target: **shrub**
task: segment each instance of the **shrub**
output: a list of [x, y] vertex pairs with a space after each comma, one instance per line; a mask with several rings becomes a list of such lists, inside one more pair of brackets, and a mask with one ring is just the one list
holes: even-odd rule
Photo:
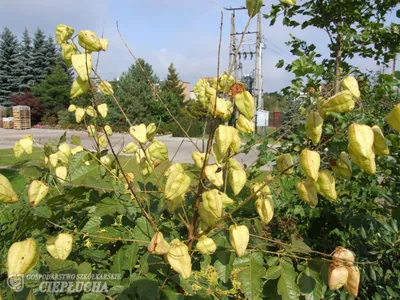
[[43, 112], [44, 107], [43, 104], [28, 91], [26, 91], [21, 95], [11, 95], [10, 97], [10, 101], [15, 105], [20, 105], [29, 106], [31, 111], [31, 119], [32, 125], [39, 123], [41, 119]]

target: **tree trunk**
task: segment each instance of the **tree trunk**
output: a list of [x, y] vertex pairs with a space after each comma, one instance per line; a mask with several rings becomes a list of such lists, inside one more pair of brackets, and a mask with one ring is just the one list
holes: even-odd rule
[[337, 37], [336, 47], [335, 52], [335, 81], [334, 79], [335, 88], [334, 86], [335, 94], [339, 92], [340, 88], [339, 82], [340, 80], [340, 69], [342, 61], [342, 50], [341, 37], [340, 32]]
[[394, 75], [396, 71], [396, 65], [397, 55], [396, 53], [393, 59], [393, 67], [392, 74], [394, 77]]

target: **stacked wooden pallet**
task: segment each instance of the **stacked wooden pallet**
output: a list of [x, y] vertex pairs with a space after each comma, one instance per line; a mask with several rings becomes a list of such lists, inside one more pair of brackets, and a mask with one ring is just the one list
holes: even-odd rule
[[13, 106], [12, 108], [13, 112], [14, 124], [14, 129], [22, 130], [23, 129], [30, 129], [31, 127], [31, 116], [30, 107], [28, 106]]
[[9, 118], [2, 118], [3, 124], [3, 128], [6, 129], [13, 129], [14, 127], [14, 121], [12, 117], [7, 117]]
[[3, 118], [7, 117], [6, 116], [6, 108], [2, 106], [0, 106], [0, 128], [3, 128]]

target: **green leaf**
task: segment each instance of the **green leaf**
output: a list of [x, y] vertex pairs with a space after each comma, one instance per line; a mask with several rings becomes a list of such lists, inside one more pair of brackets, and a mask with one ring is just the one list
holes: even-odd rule
[[[122, 277], [124, 274], [124, 261], [125, 259], [124, 254], [124, 250], [122, 247], [116, 254], [113, 258], [113, 264], [110, 268], [110, 273], [115, 274], [120, 274], [122, 279]], [[115, 280], [115, 284], [113, 285], [118, 284], [119, 280]]]
[[301, 253], [309, 253], [313, 250], [310, 247], [301, 240], [297, 238], [296, 237], [295, 235], [291, 235], [291, 243], [293, 247], [292, 246], [291, 251]]
[[51, 218], [52, 214], [52, 213], [51, 209], [47, 206], [37, 206], [39, 207], [35, 207], [32, 212], [33, 212], [33, 214], [43, 218], [47, 219]]
[[215, 262], [214, 267], [215, 267], [218, 274], [219, 278], [223, 283], [227, 283], [230, 279], [230, 275], [233, 269], [233, 262], [235, 258], [235, 257], [234, 253], [228, 252], [218, 252], [217, 256], [217, 260]]
[[281, 275], [281, 270], [280, 266], [273, 266], [269, 268], [268, 268], [267, 272], [264, 274], [263, 278], [267, 279], [274, 280], [280, 277]]
[[124, 247], [124, 252], [123, 254], [124, 258], [124, 262], [123, 269], [129, 271], [131, 274], [132, 270], [136, 264], [138, 259], [138, 254], [139, 248], [137, 244], [135, 243], [133, 243]]
[[262, 290], [262, 275], [265, 270], [263, 266], [263, 257], [261, 253], [257, 252], [255, 253], [250, 253], [249, 258], [249, 263], [247, 267], [239, 273], [237, 278], [241, 285], [240, 289], [245, 295], [247, 299], [260, 299], [260, 294]]
[[78, 266], [76, 262], [71, 261], [67, 260], [66, 261], [50, 257], [46, 257], [45, 260], [47, 265], [52, 273], [65, 273], [77, 274], [77, 270]]
[[284, 64], [284, 60], [282, 58], [281, 61], [280, 59], [276, 65], [277, 68], [282, 68]]
[[281, 295], [281, 296], [283, 300], [287, 300], [298, 299], [300, 295], [300, 293], [299, 288], [296, 283], [296, 277], [297, 275], [291, 262], [285, 260], [281, 260], [279, 265], [281, 269], [281, 276], [278, 282], [278, 294]]
[[323, 299], [326, 288], [327, 287], [323, 284], [322, 280], [317, 272], [309, 268], [306, 268], [300, 275], [298, 278], [298, 282], [301, 293], [304, 295], [306, 300], [310, 300]]
[[136, 220], [136, 226], [133, 231], [134, 237], [135, 239], [143, 241], [150, 241], [154, 234], [154, 230], [152, 228], [150, 224], [145, 217], [142, 216]]
[[81, 253], [84, 257], [99, 260], [104, 260], [108, 255], [105, 251], [101, 250], [94, 250], [84, 249], [86, 250], [82, 250]]
[[105, 296], [99, 293], [87, 293], [89, 294], [85, 294], [79, 299], [84, 300], [104, 300], [105, 298]]
[[121, 215], [125, 214], [125, 207], [121, 204], [114, 198], [104, 198], [100, 203], [96, 205], [96, 209], [94, 213], [93, 212], [93, 216], [97, 216], [101, 217], [107, 215], [112, 216], [117, 213]]
[[270, 257], [267, 261], [267, 265], [270, 266], [274, 266], [278, 265], [279, 261], [279, 258], [277, 256], [274, 256]]
[[82, 145], [81, 144], [81, 138], [79, 136], [73, 135], [71, 137], [71, 144], [78, 146]]
[[132, 284], [130, 288], [136, 291], [136, 293], [138, 297], [137, 299], [149, 300], [158, 299], [159, 299], [159, 288], [156, 280], [152, 280], [140, 278], [140, 279], [135, 280]]
[[92, 234], [97, 232], [100, 228], [101, 221], [102, 221], [101, 217], [93, 217], [89, 219], [89, 220], [82, 229], [81, 231], [83, 232], [90, 233]]

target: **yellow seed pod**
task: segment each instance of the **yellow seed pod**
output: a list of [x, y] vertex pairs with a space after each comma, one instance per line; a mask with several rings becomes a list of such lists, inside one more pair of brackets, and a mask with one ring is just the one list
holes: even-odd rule
[[334, 201], [337, 199], [337, 195], [335, 187], [335, 179], [333, 175], [332, 175], [330, 171], [325, 169], [320, 171], [318, 176], [317, 185], [317, 190], [319, 194], [323, 196], [329, 200]]
[[272, 220], [274, 213], [274, 204], [273, 200], [271, 196], [266, 196], [268, 197], [262, 197], [257, 199], [255, 202], [256, 211], [257, 211], [263, 223], [267, 224]]
[[201, 236], [198, 241], [196, 245], [196, 249], [201, 253], [204, 255], [209, 255], [213, 254], [216, 250], [217, 247], [213, 239], [209, 238], [206, 236]]
[[231, 126], [219, 125], [215, 132], [215, 138], [219, 153], [223, 155], [225, 155], [229, 149], [232, 143], [233, 136], [232, 133], [232, 129], [237, 130]]
[[170, 200], [167, 200], [167, 205], [170, 212], [174, 212], [181, 206], [184, 201], [184, 195]]
[[305, 175], [309, 178], [314, 181], [317, 181], [319, 173], [320, 163], [320, 156], [318, 152], [309, 150], [310, 149], [304, 149], [301, 153], [299, 157], [299, 162], [300, 168]]
[[244, 116], [241, 114], [236, 122], [236, 126], [237, 130], [238, 130], [245, 133], [253, 133], [255, 125], [254, 124], [251, 120], [249, 120]]
[[[71, 98], [75, 98], [84, 94], [88, 91], [89, 91], [90, 86], [88, 81], [84, 81], [79, 77], [78, 77], [73, 81], [70, 92], [70, 96]], [[77, 122], [79, 123], [78, 120]]]
[[279, 172], [282, 172], [287, 175], [293, 174], [293, 159], [291, 155], [292, 154], [287, 153], [285, 154], [283, 154], [277, 157], [276, 161], [276, 165]]
[[211, 150], [213, 156], [216, 164], [221, 167], [224, 161], [227, 156], [228, 155], [223, 155], [219, 152], [218, 147], [216, 143], [214, 143]]
[[327, 114], [331, 112], [338, 113], [344, 113], [349, 112], [353, 110], [355, 106], [355, 102], [354, 102], [352, 93], [348, 90], [344, 90], [344, 91], [338, 93], [333, 96], [324, 102], [320, 108], [320, 115], [324, 118]]
[[72, 36], [74, 32], [74, 29], [71, 27], [64, 24], [58, 24], [56, 28], [56, 43], [58, 44], [62, 44]]
[[399, 132], [400, 132], [400, 103], [393, 108], [387, 116], [386, 118], [386, 122], [394, 129]]
[[104, 129], [104, 131], [107, 135], [108, 136], [112, 136], [113, 134], [113, 132], [111, 126], [107, 125], [105, 125], [103, 129]]
[[181, 164], [179, 163], [175, 163], [168, 167], [169, 168], [165, 171], [164, 176], [168, 176], [172, 173], [178, 171], [182, 173], [185, 171]]
[[143, 176], [147, 176], [151, 174], [153, 170], [152, 166], [149, 163], [146, 159], [142, 159], [140, 163], [141, 169], [141, 173]]
[[95, 118], [97, 117], [97, 113], [95, 109], [91, 106], [88, 106], [85, 111], [88, 116]]
[[168, 243], [164, 238], [162, 233], [160, 232], [156, 232], [153, 237], [150, 243], [147, 248], [148, 251], [153, 254], [159, 255], [163, 255], [168, 253], [170, 249], [170, 245]]
[[106, 103], [104, 103], [99, 105], [98, 104], [97, 109], [102, 118], [106, 118], [108, 113], [108, 107]]
[[328, 285], [330, 290], [337, 290], [344, 286], [347, 283], [348, 279], [348, 271], [346, 267], [344, 266], [338, 266], [334, 264], [330, 264], [328, 271]]
[[71, 149], [71, 154], [74, 155], [79, 152], [84, 151], [84, 148], [81, 146], [77, 146]]
[[99, 40], [95, 33], [89, 30], [82, 30], [78, 32], [78, 42], [81, 47], [89, 52], [95, 51], [96, 52], [102, 50], [102, 45]]
[[349, 126], [348, 134], [349, 146], [351, 148], [353, 153], [360, 158], [368, 159], [372, 154], [373, 150], [374, 138], [374, 132], [370, 126], [354, 123]]
[[68, 112], [75, 112], [77, 108], [74, 104], [70, 104], [68, 108]]
[[108, 39], [103, 38], [99, 38], [99, 41], [101, 45], [101, 49], [102, 51], [106, 51], [108, 49], [109, 43]]
[[1, 174], [0, 175], [0, 203], [13, 203], [18, 201], [18, 197], [13, 188], [10, 182], [6, 177]]
[[25, 240], [20, 242], [16, 242], [12, 244], [8, 251], [7, 260], [7, 272], [9, 278], [16, 275], [26, 275], [35, 267], [38, 262], [40, 257], [40, 253], [39, 248], [36, 242], [33, 238], [29, 238]]
[[202, 153], [194, 151], [192, 153], [192, 157], [195, 165], [197, 168], [202, 169], [203, 167], [206, 156], [206, 153]]
[[373, 149], [370, 157], [366, 158], [358, 156], [350, 145], [349, 144], [348, 150], [352, 161], [356, 164], [363, 170], [372, 175], [376, 173], [376, 169], [375, 154]]
[[84, 119], [86, 114], [85, 109], [79, 107], [75, 110], [75, 114], [76, 122], [79, 123]]
[[78, 54], [78, 50], [74, 43], [64, 43], [62, 44], [61, 45], [61, 55], [64, 61], [69, 68], [72, 64], [72, 56], [76, 54]]
[[123, 152], [127, 154], [132, 154], [136, 152], [139, 148], [137, 144], [133, 142], [128, 143], [123, 149]]
[[107, 147], [108, 143], [108, 141], [105, 135], [101, 134], [103, 135], [97, 135], [96, 137], [97, 141], [100, 146], [100, 147], [105, 148]]
[[310, 112], [307, 117], [305, 126], [306, 132], [308, 136], [312, 141], [314, 144], [318, 144], [320, 140], [322, 133], [323, 119], [319, 114], [318, 112]]
[[232, 142], [230, 148], [234, 153], [238, 153], [241, 146], [241, 140], [239, 136], [239, 132], [236, 128], [232, 127], [231, 131], [232, 135]]
[[49, 185], [38, 180], [35, 180], [31, 182], [31, 183], [28, 190], [28, 195], [29, 203], [33, 206], [37, 206], [41, 201], [48, 193], [50, 188], [49, 189]]
[[229, 228], [229, 234], [230, 242], [236, 253], [238, 257], [240, 257], [245, 254], [249, 241], [249, 232], [248, 228], [244, 225], [231, 225]]
[[177, 170], [169, 174], [166, 184], [165, 191], [165, 198], [168, 199], [173, 199], [181, 196], [186, 193], [186, 192], [190, 185], [191, 181], [190, 177], [186, 174], [179, 170]]
[[188, 247], [182, 242], [177, 239], [173, 239], [170, 244], [170, 249], [167, 255], [167, 259], [173, 270], [174, 270], [182, 276], [182, 278], [187, 279], [190, 277], [192, 268], [191, 262], [191, 258], [188, 252]]
[[102, 156], [100, 159], [101, 164], [104, 166], [109, 167], [111, 164], [111, 160], [109, 156], [105, 155], [106, 156]]
[[333, 171], [336, 175], [344, 178], [348, 180], [350, 180], [352, 175], [352, 169], [348, 154], [342, 151], [339, 157], [336, 161], [332, 162], [330, 162], [330, 165]]
[[91, 137], [95, 136], [97, 132], [96, 129], [97, 128], [93, 125], [88, 125], [87, 128], [88, 135]]
[[63, 152], [59, 150], [59, 151], [56, 152], [57, 157], [58, 161], [62, 162], [64, 164], [68, 164], [69, 160], [69, 156], [68, 156]]
[[333, 263], [336, 265], [340, 265], [351, 266], [354, 264], [355, 260], [355, 255], [352, 251], [345, 248], [341, 246], [337, 246], [339, 247], [336, 247], [333, 253]]
[[151, 124], [147, 125], [146, 130], [146, 135], [148, 140], [151, 141], [154, 139], [157, 127], [156, 127], [155, 123], [149, 123]]
[[71, 59], [72, 65], [74, 69], [77, 73], [79, 77], [82, 81], [86, 82], [89, 80], [89, 76], [91, 72], [92, 66], [92, 57], [89, 53], [86, 53], [82, 54], [75, 54], [71, 56]]
[[240, 193], [240, 192], [243, 188], [247, 180], [246, 172], [244, 171], [240, 165], [235, 159], [231, 158], [229, 159], [228, 176], [228, 180], [235, 196], [236, 195]]
[[71, 253], [73, 244], [73, 236], [70, 234], [64, 233], [60, 233], [55, 237], [51, 237], [47, 240], [46, 244], [46, 248], [50, 255], [55, 258], [58, 259], [62, 260], [66, 260], [70, 253]]
[[296, 5], [296, 0], [281, 0], [279, 1], [283, 4], [289, 5], [287, 6], [292, 6]]
[[165, 144], [157, 140], [154, 140], [146, 150], [147, 153], [151, 160], [156, 163], [160, 163], [162, 161], [167, 161], [168, 159], [168, 150]]
[[342, 81], [342, 85], [344, 89], [349, 90], [356, 99], [360, 98], [360, 93], [358, 83], [356, 79], [352, 76], [348, 76]]
[[57, 153], [52, 153], [54, 154], [50, 154], [49, 157], [50, 166], [52, 167], [56, 167], [59, 159]]
[[230, 100], [226, 100], [225, 102], [226, 108], [226, 112], [222, 117], [221, 115], [221, 119], [225, 122], [228, 122], [230, 119], [233, 112], [233, 105], [231, 101]]
[[222, 117], [227, 113], [227, 109], [226, 104], [224, 99], [220, 98], [215, 95], [212, 95], [208, 104], [208, 110], [211, 115], [218, 117]]
[[263, 0], [246, 0], [246, 6], [248, 13], [249, 17], [253, 18], [253, 17], [259, 13], [263, 4]]
[[301, 199], [309, 204], [314, 207], [318, 205], [318, 199], [317, 190], [314, 185], [311, 181], [307, 180], [306, 181], [302, 180], [296, 184], [296, 189], [298, 194]]
[[255, 108], [254, 99], [252, 95], [247, 91], [243, 91], [245, 92], [240, 93], [235, 96], [235, 104], [237, 107], [240, 113], [244, 115], [246, 118], [250, 120], [254, 118]]
[[64, 182], [67, 176], [67, 170], [66, 166], [60, 166], [55, 169], [55, 173], [58, 180], [62, 183]]
[[27, 154], [31, 154], [33, 150], [33, 138], [31, 134], [30, 134], [23, 137], [19, 140], [19, 143], [21, 147]]
[[347, 268], [348, 272], [348, 277], [347, 281], [344, 286], [344, 287], [349, 294], [355, 298], [357, 297], [359, 288], [360, 278], [360, 273], [358, 267], [354, 266], [352, 266]]
[[24, 149], [21, 146], [19, 141], [17, 141], [14, 146], [13, 148], [13, 152], [15, 157], [18, 158], [24, 153]]
[[257, 192], [256, 195], [258, 197], [264, 198], [270, 196], [272, 196], [270, 188], [267, 185], [263, 187], [261, 187], [265, 184], [261, 182], [257, 183], [253, 183], [251, 186], [251, 193], [253, 193]]
[[109, 96], [114, 94], [112, 86], [108, 81], [101, 81], [101, 83], [99, 85], [99, 91], [104, 94]]
[[223, 208], [223, 195], [226, 195], [220, 191], [216, 189], [212, 189], [214, 190], [207, 191], [202, 193], [202, 201], [204, 210], [205, 210], [211, 214], [215, 218], [219, 218], [222, 216]]
[[202, 201], [199, 205], [199, 209], [198, 211], [203, 225], [207, 227], [209, 227], [214, 226], [217, 219], [214, 214], [206, 209], [203, 202]]
[[374, 140], [373, 145], [376, 155], [381, 156], [388, 156], [390, 153], [383, 134], [379, 126], [375, 125], [372, 128], [374, 135]]
[[130, 132], [129, 132], [131, 136], [132, 137], [139, 142], [139, 143], [144, 144], [147, 142], [146, 125], [145, 124], [141, 124], [139, 125], [131, 126], [130, 128]]
[[68, 157], [71, 156], [71, 150], [70, 146], [66, 143], [62, 143], [58, 148], [60, 152], [61, 152], [66, 156]]
[[214, 165], [209, 165], [205, 167], [205, 174], [208, 180], [213, 184], [218, 187], [221, 187], [223, 184], [223, 174], [222, 169], [216, 164], [212, 164]]

